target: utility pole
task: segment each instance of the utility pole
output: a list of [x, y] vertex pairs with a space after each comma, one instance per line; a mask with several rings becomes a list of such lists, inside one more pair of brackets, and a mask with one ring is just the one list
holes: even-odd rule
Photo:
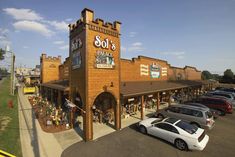
[[9, 46], [6, 46], [6, 50], [5, 51], [6, 53], [10, 53], [11, 55], [11, 68], [10, 72], [11, 70], [10, 83], [10, 94], [13, 95], [14, 95], [15, 85], [15, 78], [14, 71], [15, 57], [14, 53], [10, 51], [10, 50]]
[[15, 71], [14, 73], [15, 65], [14, 67], [15, 63], [15, 56], [13, 52], [11, 52], [11, 94], [14, 95], [15, 87]]

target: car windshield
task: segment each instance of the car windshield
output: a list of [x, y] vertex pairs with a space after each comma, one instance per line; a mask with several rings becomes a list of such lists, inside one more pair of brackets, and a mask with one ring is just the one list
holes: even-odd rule
[[159, 119], [157, 119], [153, 121], [152, 120], [151, 124], [154, 124], [159, 122], [163, 120]]
[[195, 133], [198, 129], [198, 127], [191, 125], [189, 123], [182, 121], [179, 122], [175, 125], [179, 127], [182, 129], [191, 134]]

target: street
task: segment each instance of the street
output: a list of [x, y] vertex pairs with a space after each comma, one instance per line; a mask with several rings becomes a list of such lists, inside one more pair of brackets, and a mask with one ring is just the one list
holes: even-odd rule
[[235, 156], [234, 144], [235, 142], [234, 129], [235, 131], [235, 115], [228, 114], [224, 117], [220, 117], [216, 121], [216, 125], [211, 131], [207, 132], [210, 138], [209, 142], [206, 147], [203, 151], [190, 151], [186, 152], [178, 150], [172, 145], [164, 141], [157, 138], [139, 133], [135, 125], [129, 127], [100, 138], [98, 140], [89, 142], [79, 142], [73, 145], [67, 149], [62, 153], [62, 157], [93, 157], [103, 157], [107, 156], [118, 157], [122, 156], [135, 157], [155, 156], [162, 157], [169, 156], [174, 157], [179, 156], [183, 157], [190, 156], [188, 155], [198, 157], [198, 156], [205, 157], [220, 157], [222, 156], [231, 157]]

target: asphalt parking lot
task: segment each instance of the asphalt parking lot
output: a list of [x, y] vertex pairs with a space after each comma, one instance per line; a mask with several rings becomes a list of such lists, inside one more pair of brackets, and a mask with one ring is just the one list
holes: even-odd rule
[[95, 141], [87, 142], [80, 142], [73, 145], [68, 148], [62, 153], [62, 157], [104, 157], [108, 156], [117, 157], [144, 157], [148, 156], [167, 157], [178, 157], [178, 156], [182, 157], [186, 156], [195, 157], [222, 157], [220, 156], [229, 157], [235, 157], [235, 113], [233, 114], [228, 114], [224, 117], [220, 117], [216, 121], [215, 127], [211, 130], [206, 133], [211, 137], [206, 147], [203, 151], [181, 151], [177, 149], [172, 145], [164, 141], [157, 138], [139, 133], [135, 125], [129, 127], [124, 129], [102, 137]]

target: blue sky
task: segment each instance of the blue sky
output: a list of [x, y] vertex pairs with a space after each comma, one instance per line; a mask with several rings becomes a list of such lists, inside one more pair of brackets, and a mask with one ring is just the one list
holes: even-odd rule
[[122, 21], [121, 34], [121, 54], [122, 58], [130, 58], [142, 55], [166, 60], [173, 66], [183, 67], [186, 65], [196, 66], [199, 70], [208, 70], [214, 73], [221, 73], [228, 68], [235, 72], [235, 0], [148, 0], [144, 1], [122, 0], [117, 1], [109, 0], [90, 1], [68, 0], [64, 1], [42, 0], [38, 1], [28, 0], [0, 0], [0, 47], [4, 48], [6, 44], [9, 44], [16, 55], [16, 60], [17, 66], [22, 65], [22, 66], [33, 67], [39, 63], [41, 53], [44, 52], [49, 55], [56, 56], [60, 55], [64, 58], [68, 56], [68, 31], [67, 24], [73, 23], [80, 18], [81, 11], [86, 7], [95, 12], [95, 18], [100, 18], [106, 21], [112, 22], [116, 20]]

